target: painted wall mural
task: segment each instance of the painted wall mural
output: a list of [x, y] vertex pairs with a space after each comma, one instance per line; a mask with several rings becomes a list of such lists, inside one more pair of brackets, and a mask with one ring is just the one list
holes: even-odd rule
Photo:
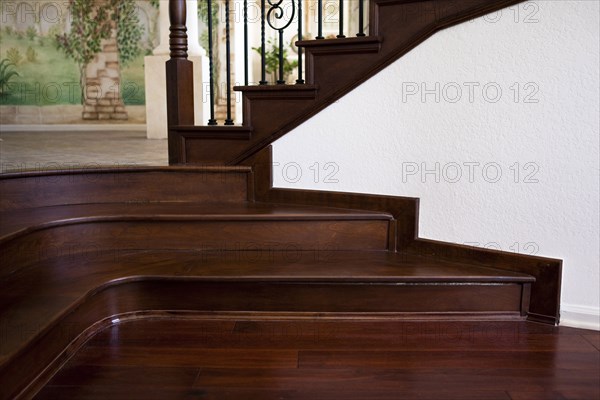
[[0, 61], [0, 106], [2, 110], [1, 123], [58, 123], [116, 121], [144, 122], [144, 56], [150, 54], [158, 43], [158, 1], [114, 0], [11, 1], [1, 0]]
[[[145, 123], [145, 94], [144, 57], [151, 54], [160, 42], [159, 0], [0, 0], [0, 124], [22, 124]], [[213, 0], [213, 14], [214, 72], [217, 91], [216, 111], [219, 116], [225, 109], [226, 77], [225, 64], [221, 61], [225, 53], [225, 13], [222, 0]], [[260, 81], [260, 38], [259, 34], [260, 0], [248, 1], [249, 9], [249, 21], [255, 25], [249, 32], [250, 54], [250, 83]], [[285, 74], [288, 82], [293, 83], [296, 78], [297, 52], [293, 44], [296, 39], [294, 28], [285, 31]], [[334, 37], [337, 32], [337, 0], [323, 0], [323, 8], [325, 17], [324, 32], [325, 37]], [[277, 63], [276, 30], [267, 29], [267, 76], [273, 82]], [[198, 39], [202, 48], [208, 48], [207, 2], [201, 0], [198, 4]], [[317, 1], [305, 1], [306, 11], [304, 15], [305, 38], [313, 38], [316, 31]], [[232, 48], [242, 33], [242, 0], [234, 0], [232, 4]], [[356, 31], [355, 18], [349, 18], [357, 12], [358, 2], [351, 2], [345, 11], [349, 31]], [[232, 54], [234, 65], [232, 82], [239, 86], [243, 59]]]

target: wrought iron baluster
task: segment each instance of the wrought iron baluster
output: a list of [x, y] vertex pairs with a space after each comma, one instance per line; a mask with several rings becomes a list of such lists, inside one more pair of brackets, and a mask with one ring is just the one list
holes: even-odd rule
[[[283, 38], [284, 30], [291, 25], [296, 12], [295, 4], [295, 0], [291, 0], [290, 7], [289, 9], [291, 14], [287, 16], [288, 20], [285, 23], [286, 19], [285, 10], [281, 6], [284, 0], [268, 0], [270, 6], [271, 6], [267, 14], [267, 22], [272, 29], [278, 31], [278, 36], [279, 46], [278, 52], [279, 76], [277, 80], [278, 84], [285, 84], [284, 73], [284, 53]], [[283, 26], [277, 26], [278, 21], [284, 21]]]
[[243, 5], [243, 12], [244, 34], [244, 84], [247, 86], [249, 82], [248, 73], [249, 65], [248, 42], [248, 7], [247, 0], [244, 0]]
[[208, 26], [209, 68], [209, 90], [210, 112], [210, 118], [207, 125], [217, 125], [217, 122], [215, 118], [215, 104], [214, 97], [215, 99], [214, 83], [214, 71], [213, 48], [213, 31], [212, 8], [212, 0], [207, 0]]
[[230, 37], [230, 0], [225, 0], [225, 8], [226, 42], [226, 75], [227, 73], [226, 82], [226, 91], [227, 113], [226, 119], [224, 125], [234, 125], [233, 121], [231, 117], [231, 60]]
[[322, 0], [318, 0], [317, 5], [317, 27], [318, 31], [317, 35], [314, 39], [324, 39], [323, 34], [323, 22], [322, 9], [323, 7]]
[[[297, 47], [298, 55], [298, 79], [296, 80], [296, 84], [304, 84], [303, 73], [303, 47]], [[302, 11], [302, 0], [298, 0], [298, 41], [302, 40], [303, 31], [302, 20], [303, 16]]]
[[356, 36], [361, 37], [365, 36], [364, 29], [364, 0], [358, 0], [359, 2], [359, 31]]
[[339, 8], [338, 6], [339, 12], [339, 32], [337, 36], [337, 38], [345, 38], [344, 31], [344, 5], [343, 0], [339, 0]]
[[279, 79], [277, 80], [277, 84], [285, 84], [284, 75], [284, 62], [283, 51], [284, 53], [283, 44], [283, 30], [279, 30], [278, 32], [279, 36], [279, 52], [278, 56], [279, 60], [278, 62], [279, 70]]
[[265, 0], [261, 0], [261, 79], [259, 83], [261, 85], [265, 85], [269, 82], [266, 81], [266, 53], [265, 32], [265, 23], [266, 19], [265, 8], [266, 10]]

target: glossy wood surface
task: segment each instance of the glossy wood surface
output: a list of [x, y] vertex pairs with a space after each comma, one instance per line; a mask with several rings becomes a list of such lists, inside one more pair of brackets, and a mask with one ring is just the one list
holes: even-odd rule
[[[30, 340], [23, 332], [34, 333], [49, 323], [64, 310], [66, 306], [105, 284], [129, 277], [180, 277], [201, 278], [218, 281], [336, 283], [407, 283], [490, 284], [531, 283], [534, 279], [527, 275], [511, 273], [487, 268], [471, 267], [413, 256], [382, 252], [342, 252], [326, 247], [313, 251], [298, 251], [292, 248], [274, 248], [261, 251], [226, 251], [221, 249], [180, 252], [162, 251], [110, 251], [62, 256], [46, 260], [18, 273], [3, 279], [2, 312], [1, 317], [2, 325], [6, 327], [4, 340], [2, 344], [2, 355], [6, 356]], [[7, 327], [20, 327], [14, 331]], [[349, 304], [357, 300], [347, 299]], [[441, 304], [446, 300], [437, 299]], [[477, 300], [482, 305], [487, 303]]]
[[600, 350], [594, 344], [600, 340], [600, 333], [521, 322], [392, 321], [388, 322], [313, 320], [266, 321], [249, 318], [229, 320], [188, 318], [125, 322], [107, 329], [90, 340], [41, 391], [35, 399], [262, 399], [312, 400], [316, 399], [503, 400], [592, 400], [600, 397]]
[[[449, 260], [436, 254], [421, 254], [411, 250], [417, 231], [418, 199], [368, 195], [271, 189], [271, 153], [263, 152], [247, 167], [216, 167], [192, 172], [183, 168], [166, 169], [158, 182], [155, 170], [134, 171], [136, 185], [110, 179], [110, 170], [97, 171], [101, 182], [97, 187], [83, 178], [96, 176], [93, 171], [29, 173], [8, 176], [0, 182], [17, 182], [11, 198], [25, 200], [21, 206], [0, 212], [2, 259], [0, 318], [3, 334], [0, 375], [3, 398], [26, 398], [40, 388], [89, 337], [115, 319], [153, 318], [176, 313], [202, 312], [230, 320], [234, 313], [278, 320], [303, 317], [308, 318], [369, 319], [373, 321], [414, 318], [521, 320], [528, 315], [531, 287], [537, 283], [535, 274], [490, 268], [484, 260], [466, 257]], [[48, 189], [56, 176], [59, 183], [47, 206], [27, 207], [29, 198], [37, 194], [26, 189], [36, 181]], [[233, 201], [209, 202], [211, 184], [224, 196], [231, 194]], [[193, 190], [189, 201], [173, 201], [169, 193], [170, 183], [185, 196]], [[136, 195], [153, 200], [139, 202], [124, 200]], [[98, 194], [98, 202], [89, 199], [90, 191]]]
[[184, 250], [189, 249], [258, 250], [278, 247], [299, 250], [317, 249], [326, 247], [338, 250], [387, 250], [389, 242], [389, 224], [392, 218], [389, 214], [355, 210], [265, 204], [244, 202], [204, 203], [137, 202], [131, 203], [80, 204], [63, 206], [52, 206], [9, 211], [0, 213], [0, 244], [2, 265], [0, 275], [9, 274], [50, 256], [64, 252], [71, 255], [92, 251], [110, 251], [134, 249], [163, 249]]
[[248, 191], [248, 185], [251, 180], [251, 169], [247, 167], [151, 167], [116, 166], [84, 169], [54, 170], [34, 170], [16, 173], [8, 173], [0, 174], [0, 211], [11, 211], [19, 209], [71, 204], [96, 203], [126, 203], [132, 207], [141, 204], [164, 201], [169, 202], [235, 202], [245, 201], [252, 197], [252, 193]]
[[526, 290], [533, 280], [530, 276], [483, 268], [472, 267], [386, 252], [339, 252], [326, 247], [317, 251], [300, 252], [287, 248], [274, 248], [263, 251], [225, 251], [221, 249], [184, 252], [162, 251], [140, 251], [126, 252], [110, 250], [47, 259], [2, 280], [3, 293], [0, 297], [0, 325], [4, 328], [0, 362], [0, 383], [9, 394], [21, 390], [25, 382], [36, 382], [42, 367], [56, 368], [73, 350], [69, 350], [95, 323], [119, 314], [146, 311], [191, 310], [217, 312], [266, 312], [281, 319], [280, 312], [347, 315], [350, 319], [359, 315], [383, 319], [405, 315], [447, 314], [467, 318], [521, 318], [526, 312], [528, 294]]
[[[0, 399], [30, 398], [59, 371], [38, 398], [154, 398], [361, 399], [368, 398], [471, 399], [597, 398], [598, 344], [597, 334], [514, 322], [527, 318], [554, 324], [559, 316], [561, 261], [470, 248], [418, 238], [418, 199], [412, 198], [272, 188], [272, 159], [268, 144], [302, 122], [442, 28], [500, 8], [517, 1], [371, 0], [371, 37], [336, 41], [302, 42], [307, 54], [307, 85], [238, 88], [244, 92], [244, 127], [219, 129], [193, 127], [192, 64], [186, 59], [185, 2], [171, 1], [171, 60], [166, 64], [170, 163], [246, 164], [237, 167], [101, 168], [96, 170], [40, 171], [1, 175], [0, 241], [2, 268], [0, 276]], [[303, 337], [306, 329], [336, 333], [327, 337]], [[286, 332], [282, 342], [260, 332]]]

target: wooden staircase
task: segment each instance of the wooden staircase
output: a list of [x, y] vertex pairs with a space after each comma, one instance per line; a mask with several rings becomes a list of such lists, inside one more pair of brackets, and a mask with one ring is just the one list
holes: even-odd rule
[[[257, 160], [255, 167], [178, 167], [103, 169], [5, 174], [1, 176], [0, 244], [2, 255], [0, 307], [1, 311], [0, 374], [1, 398], [30, 398], [95, 334], [122, 321], [186, 315], [210, 315], [233, 319], [242, 315], [258, 318], [316, 318], [390, 320], [442, 318], [488, 320], [519, 320], [536, 314], [528, 314], [530, 302], [549, 301], [545, 278], [533, 266], [548, 265], [556, 279], [560, 261], [474, 249], [470, 257], [460, 257], [460, 246], [418, 240], [405, 236], [415, 231], [416, 199], [338, 193], [276, 190], [264, 187], [266, 171], [271, 169]], [[537, 305], [538, 311], [548, 313], [547, 320], [553, 322], [556, 310]], [[445, 247], [452, 250], [444, 254], [430, 253]], [[328, 202], [331, 207], [315, 206], [312, 202]]]
[[193, 127], [193, 100], [189, 86], [190, 63], [183, 57], [170, 59], [167, 66], [169, 86], [169, 147], [171, 164], [217, 164], [11, 173], [0, 175], [0, 290], [0, 399], [32, 398], [89, 339], [104, 329], [124, 321], [192, 315], [210, 315], [225, 319], [248, 315], [258, 319], [319, 318], [381, 321], [399, 319], [494, 320], [528, 320], [556, 324], [559, 317], [561, 261], [469, 247], [418, 238], [418, 199], [348, 193], [278, 189], [272, 187], [272, 158], [269, 144], [414, 47], [437, 30], [516, 2], [514, 1], [436, 1], [372, 0], [370, 37], [300, 42], [307, 52], [307, 85], [239, 87], [244, 94], [244, 126]]

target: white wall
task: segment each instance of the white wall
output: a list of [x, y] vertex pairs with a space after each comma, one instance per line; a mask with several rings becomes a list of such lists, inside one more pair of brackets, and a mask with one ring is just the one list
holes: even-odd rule
[[[358, 88], [274, 144], [275, 186], [421, 197], [420, 237], [460, 243], [475, 243], [484, 246], [563, 259], [562, 324], [598, 329], [600, 316], [599, 185], [599, 3], [595, 1], [538, 1], [526, 3], [440, 32]], [[422, 85], [433, 92], [422, 97]], [[439, 82], [439, 101], [434, 97]], [[429, 174], [422, 174], [424, 168], [435, 171]], [[316, 161], [321, 173], [316, 177]]]

